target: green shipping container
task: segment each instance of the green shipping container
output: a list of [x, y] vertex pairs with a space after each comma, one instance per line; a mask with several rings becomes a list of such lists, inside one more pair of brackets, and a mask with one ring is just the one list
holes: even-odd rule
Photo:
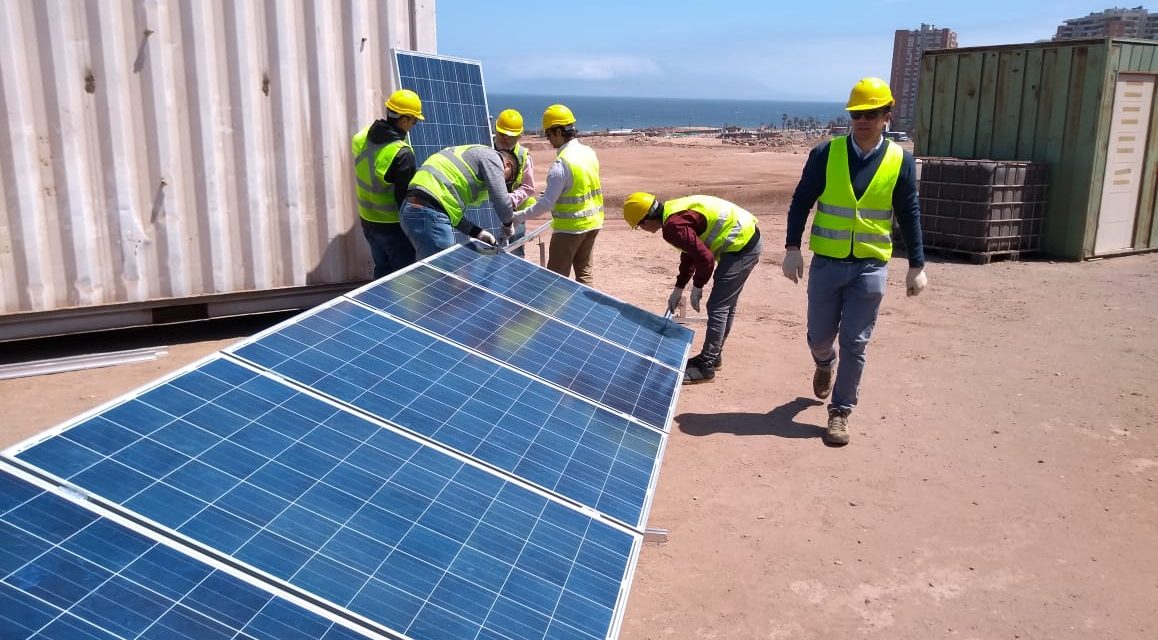
[[914, 154], [924, 156], [1044, 162], [1048, 168], [1048, 186], [1042, 251], [1055, 258], [1077, 259], [1158, 249], [1158, 216], [1154, 215], [1158, 197], [1158, 136], [1151, 135], [1156, 123], [1155, 85], [1158, 78], [1158, 41], [1107, 38], [926, 51], [922, 59]]

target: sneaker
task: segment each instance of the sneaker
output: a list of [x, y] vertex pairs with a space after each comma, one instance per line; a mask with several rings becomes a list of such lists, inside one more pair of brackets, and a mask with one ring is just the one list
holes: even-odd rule
[[694, 384], [713, 381], [715, 374], [714, 368], [711, 365], [704, 363], [697, 365], [692, 364], [690, 361], [684, 372], [683, 384]]
[[815, 396], [820, 399], [824, 399], [828, 397], [832, 389], [832, 382], [833, 372], [832, 368], [825, 369], [818, 367], [815, 370], [813, 380], [813, 388]]
[[848, 413], [835, 408], [829, 408], [829, 417], [826, 431], [824, 435], [824, 441], [831, 445], [846, 445], [849, 441], [848, 424]]

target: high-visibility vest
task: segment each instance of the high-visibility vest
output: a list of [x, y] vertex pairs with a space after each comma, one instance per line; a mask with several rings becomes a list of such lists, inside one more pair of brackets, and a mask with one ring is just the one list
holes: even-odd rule
[[512, 151], [518, 160], [517, 172], [512, 180], [512, 184], [517, 188], [522, 184], [525, 175], [528, 153], [527, 149], [517, 142]]
[[881, 162], [863, 195], [858, 201], [855, 195], [849, 170], [846, 136], [839, 136], [830, 141], [826, 177], [826, 186], [819, 198], [810, 236], [810, 246], [816, 254], [834, 258], [873, 258], [887, 262], [892, 256], [891, 234], [893, 213], [892, 202], [894, 188], [899, 177], [904, 152], [898, 145], [886, 140]]
[[458, 225], [461, 221], [466, 208], [481, 205], [487, 196], [487, 187], [465, 161], [464, 155], [468, 150], [481, 145], [461, 145], [444, 149], [432, 155], [424, 162], [410, 182], [411, 188], [418, 187], [437, 200], [449, 217], [452, 226]]
[[708, 247], [717, 260], [725, 253], [738, 251], [744, 248], [755, 234], [757, 223], [754, 215], [730, 202], [713, 196], [696, 195], [665, 201], [661, 220], [666, 223], [669, 217], [682, 211], [691, 210], [701, 214], [707, 221], [706, 230], [698, 236], [700, 241]]
[[567, 144], [558, 157], [570, 170], [571, 184], [560, 196], [556, 202], [552, 212], [552, 228], [559, 231], [570, 232], [581, 232], [601, 227], [604, 219], [603, 199], [599, 174], [599, 163], [595, 153], [590, 147], [576, 142]]
[[394, 196], [394, 185], [385, 181], [384, 177], [402, 147], [411, 148], [406, 140], [397, 140], [384, 144], [368, 142], [367, 137], [370, 127], [368, 126], [352, 138], [352, 150], [355, 158], [356, 192], [360, 216], [368, 221], [387, 223], [396, 223], [400, 221], [399, 208]]

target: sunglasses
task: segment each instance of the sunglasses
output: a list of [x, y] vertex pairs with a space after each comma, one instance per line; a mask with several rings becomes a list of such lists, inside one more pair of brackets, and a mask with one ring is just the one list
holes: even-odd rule
[[852, 120], [866, 119], [873, 120], [888, 112], [882, 109], [873, 109], [875, 110], [855, 111], [850, 111], [849, 115]]

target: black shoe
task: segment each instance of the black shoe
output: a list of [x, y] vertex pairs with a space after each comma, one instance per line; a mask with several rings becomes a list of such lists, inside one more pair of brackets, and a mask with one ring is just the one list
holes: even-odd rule
[[683, 380], [683, 384], [694, 384], [713, 381], [715, 375], [715, 371], [713, 367], [707, 364], [692, 365], [689, 360], [689, 364], [685, 369]]
[[714, 369], [719, 371], [722, 367], [722, 352], [713, 361], [709, 361], [701, 354], [688, 359], [687, 364], [688, 367], [695, 366], [701, 366], [706, 364], [710, 365]]

